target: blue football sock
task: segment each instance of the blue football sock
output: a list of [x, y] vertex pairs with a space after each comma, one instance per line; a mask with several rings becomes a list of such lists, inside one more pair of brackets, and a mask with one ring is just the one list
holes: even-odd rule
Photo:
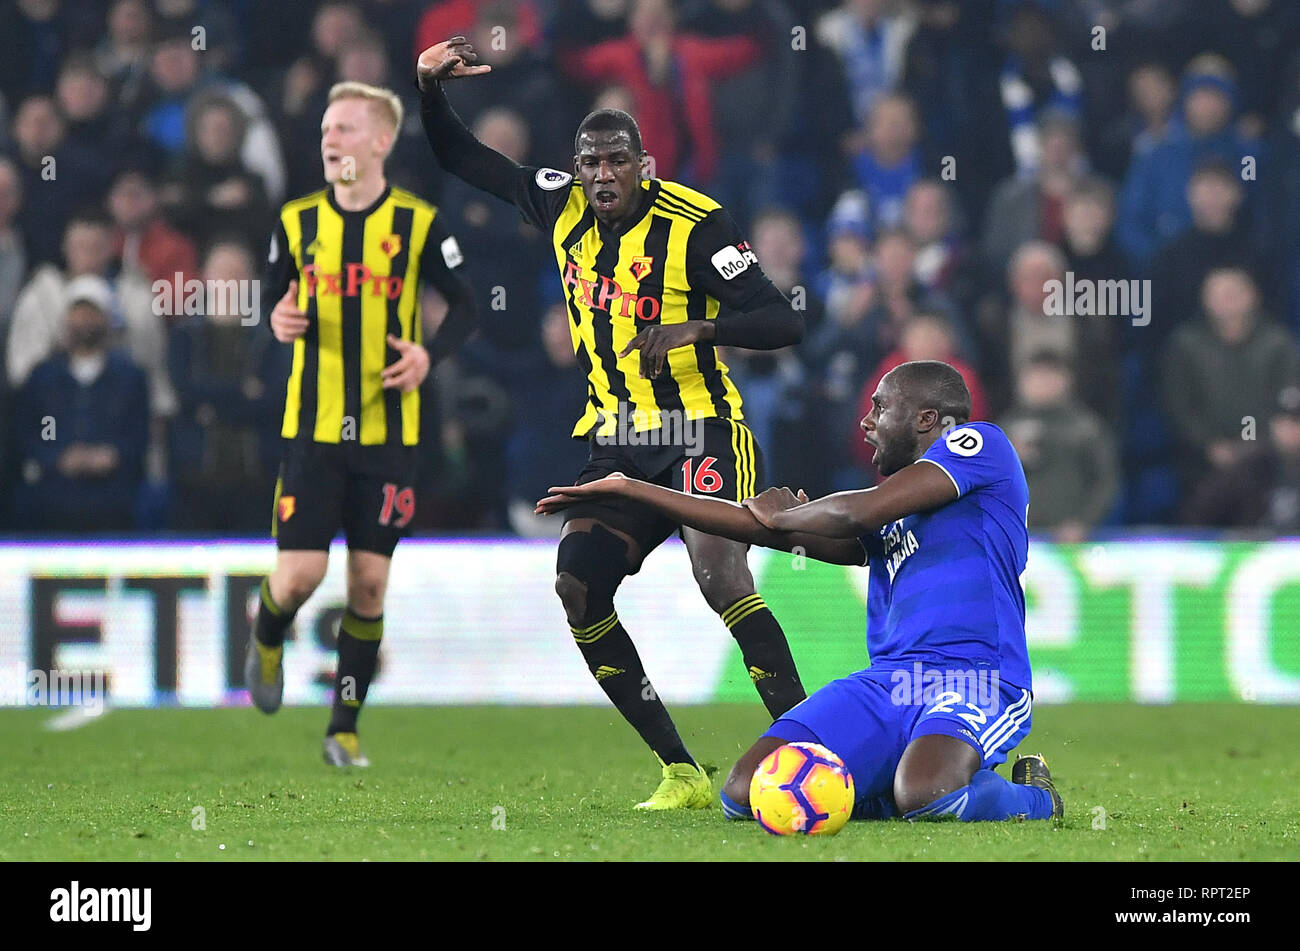
[[1013, 783], [989, 769], [981, 769], [976, 772], [968, 785], [952, 792], [925, 806], [906, 814], [907, 820], [938, 818], [951, 816], [964, 821], [1000, 821], [1024, 816], [1028, 819], [1049, 819], [1052, 814], [1051, 797], [1046, 790]]
[[725, 818], [731, 820], [753, 820], [752, 812], [749, 807], [739, 805], [727, 796], [726, 791], [721, 791], [719, 796]]

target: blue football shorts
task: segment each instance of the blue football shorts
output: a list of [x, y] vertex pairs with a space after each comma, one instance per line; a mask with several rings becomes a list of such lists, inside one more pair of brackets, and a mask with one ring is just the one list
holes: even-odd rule
[[[944, 676], [916, 678], [914, 668], [880, 669], [870, 668], [831, 682], [785, 713], [762, 735], [792, 742], [816, 742], [828, 748], [843, 760], [854, 780], [856, 803], [884, 802], [886, 816], [893, 813], [892, 791], [895, 772], [908, 744], [917, 737], [934, 734], [951, 736], [966, 742], [981, 755], [981, 768], [995, 768], [1030, 733], [1032, 718], [1032, 693], [1027, 689], [1000, 681], [988, 671], [939, 672]], [[918, 680], [926, 680], [931, 685], [915, 689]]]

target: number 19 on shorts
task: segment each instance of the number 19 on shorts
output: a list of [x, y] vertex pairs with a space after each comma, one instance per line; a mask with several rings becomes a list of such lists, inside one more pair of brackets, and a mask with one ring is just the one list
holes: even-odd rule
[[[395, 483], [387, 483], [382, 486], [383, 500], [378, 521], [380, 525], [404, 529], [414, 516], [415, 500], [413, 488], [409, 487], [399, 488]], [[393, 517], [396, 509], [396, 518]]]

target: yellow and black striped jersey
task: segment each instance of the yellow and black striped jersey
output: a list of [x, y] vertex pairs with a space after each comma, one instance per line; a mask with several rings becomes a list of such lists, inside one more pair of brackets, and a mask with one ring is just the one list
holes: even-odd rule
[[742, 398], [711, 341], [670, 350], [663, 372], [654, 380], [639, 377], [639, 353], [617, 356], [638, 332], [650, 325], [717, 319], [722, 306], [741, 310], [767, 294], [778, 295], [728, 213], [714, 199], [681, 184], [655, 179], [643, 182], [642, 212], [612, 232], [598, 223], [581, 186], [569, 173], [547, 168], [520, 167], [513, 201], [525, 219], [551, 236], [565, 296], [574, 348], [588, 381], [588, 403], [573, 429], [574, 437], [614, 434], [621, 413], [638, 432], [660, 427], [661, 413], [672, 410], [689, 418], [743, 418]]
[[385, 341], [388, 334], [422, 345], [419, 284], [428, 281], [452, 301], [465, 299], [469, 289], [453, 270], [462, 262], [456, 240], [441, 225], [436, 207], [404, 189], [389, 186], [369, 208], [357, 211], [341, 210], [330, 187], [284, 204], [268, 257], [264, 310], [268, 313], [294, 280], [298, 280], [298, 307], [308, 315], [310, 328], [294, 343], [281, 436], [331, 444], [354, 440], [361, 445], [415, 445], [419, 442], [420, 392], [382, 388], [381, 372], [399, 356]]

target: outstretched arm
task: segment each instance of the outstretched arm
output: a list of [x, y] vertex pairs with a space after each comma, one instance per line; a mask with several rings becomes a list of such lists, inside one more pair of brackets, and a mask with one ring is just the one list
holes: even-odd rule
[[[774, 531], [763, 526], [754, 515], [743, 506], [726, 500], [700, 497], [615, 474], [580, 486], [551, 487], [551, 494], [537, 503], [537, 513], [553, 514], [585, 498], [618, 496], [646, 505], [680, 524], [708, 534], [783, 551], [800, 550], [813, 559], [835, 564], [860, 565], [865, 564], [865, 552], [855, 539], [835, 539], [799, 532]], [[801, 497], [797, 497], [783, 489], [797, 503]]]
[[765, 527], [777, 532], [803, 532], [830, 538], [849, 539], [858, 537], [904, 517], [937, 508], [958, 498], [958, 491], [951, 478], [942, 468], [925, 460], [921, 460], [900, 470], [876, 487], [863, 490], [839, 492], [811, 502], [790, 505], [788, 490], [771, 489], [743, 503]]
[[430, 145], [442, 167], [457, 177], [508, 202], [514, 202], [515, 187], [522, 169], [515, 162], [478, 141], [453, 110], [441, 87], [442, 82], [450, 79], [478, 75], [491, 71], [490, 65], [477, 65], [477, 54], [462, 35], [433, 46], [421, 53], [417, 65], [417, 82], [421, 97], [421, 119]]

